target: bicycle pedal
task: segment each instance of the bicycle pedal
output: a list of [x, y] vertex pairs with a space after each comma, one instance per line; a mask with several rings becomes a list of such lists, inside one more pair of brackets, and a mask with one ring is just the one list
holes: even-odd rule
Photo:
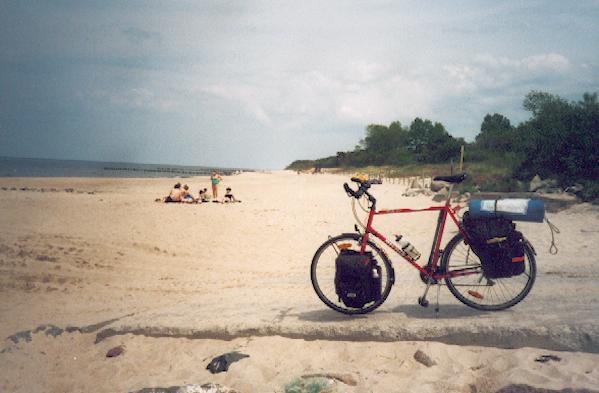
[[425, 308], [428, 307], [429, 303], [427, 299], [420, 297], [418, 299], [418, 304], [423, 307]]

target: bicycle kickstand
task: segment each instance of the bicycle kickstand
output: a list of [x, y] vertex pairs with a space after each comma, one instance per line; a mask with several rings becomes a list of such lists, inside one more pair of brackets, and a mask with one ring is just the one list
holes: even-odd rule
[[427, 299], [426, 299], [428, 291], [429, 291], [430, 287], [434, 281], [431, 277], [428, 277], [427, 280], [426, 287], [424, 293], [421, 297], [418, 298], [418, 304], [423, 307], [428, 307], [429, 303]]
[[435, 317], [438, 318], [439, 310], [440, 309], [439, 305], [439, 301], [441, 285], [440, 280], [437, 283], [437, 291], [436, 302], [435, 313]]

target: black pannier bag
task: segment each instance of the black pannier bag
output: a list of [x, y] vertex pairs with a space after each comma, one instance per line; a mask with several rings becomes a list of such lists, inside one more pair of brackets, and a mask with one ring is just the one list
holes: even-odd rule
[[493, 279], [496, 278], [506, 278], [522, 274], [525, 270], [525, 259], [524, 242], [522, 234], [515, 230], [515, 224], [510, 220], [502, 217], [484, 218], [472, 218], [466, 213], [463, 219], [464, 228], [468, 236], [470, 245], [473, 252], [479, 257], [485, 277]]
[[381, 267], [378, 265], [371, 252], [365, 252], [361, 255], [355, 250], [342, 249], [336, 259], [335, 288], [340, 300], [348, 307], [357, 308], [362, 308], [367, 303], [379, 300], [381, 297]]

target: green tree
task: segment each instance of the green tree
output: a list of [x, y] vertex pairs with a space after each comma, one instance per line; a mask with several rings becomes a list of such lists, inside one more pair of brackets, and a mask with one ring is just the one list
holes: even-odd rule
[[502, 115], [496, 113], [492, 115], [487, 114], [484, 119], [481, 125], [481, 131], [476, 137], [475, 141], [476, 145], [482, 149], [490, 150], [496, 152], [505, 152], [513, 150], [514, 134], [514, 128], [511, 124], [509, 119]]
[[365, 138], [360, 143], [358, 150], [361, 148], [367, 152], [369, 157], [368, 161], [371, 164], [379, 165], [388, 164], [399, 161], [405, 156], [408, 132], [402, 127], [400, 122], [397, 121], [392, 123], [388, 126], [376, 124], [367, 125]]
[[555, 177], [564, 185], [570, 185], [576, 182], [599, 181], [599, 152], [597, 148], [599, 144], [599, 104], [597, 100], [597, 94], [584, 94], [582, 100], [578, 102], [569, 102], [557, 96], [541, 92], [533, 91], [526, 96], [523, 106], [533, 114], [532, 118], [518, 127], [517, 136], [522, 141], [521, 147], [526, 157], [519, 169], [518, 176], [528, 178], [536, 173], [544, 177]]
[[547, 109], [552, 106], [566, 105], [569, 103], [557, 95], [554, 95], [546, 92], [531, 90], [525, 97], [523, 102], [523, 106], [527, 111], [532, 112], [533, 116], [537, 116], [543, 111]]
[[412, 151], [415, 160], [422, 162], [436, 163], [439, 162], [445, 162], [459, 154], [460, 147], [460, 143], [447, 132], [442, 124], [437, 122], [433, 124], [430, 120], [424, 120], [417, 118], [411, 123], [408, 134], [408, 149]]

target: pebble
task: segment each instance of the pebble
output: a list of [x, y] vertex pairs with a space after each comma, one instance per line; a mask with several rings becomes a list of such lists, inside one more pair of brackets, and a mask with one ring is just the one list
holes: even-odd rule
[[431, 366], [438, 364], [433, 360], [425, 353], [420, 350], [417, 350], [414, 354], [414, 359], [427, 367], [433, 367]]
[[106, 353], [106, 357], [115, 357], [121, 355], [124, 351], [124, 346], [120, 345], [119, 346], [112, 348]]

